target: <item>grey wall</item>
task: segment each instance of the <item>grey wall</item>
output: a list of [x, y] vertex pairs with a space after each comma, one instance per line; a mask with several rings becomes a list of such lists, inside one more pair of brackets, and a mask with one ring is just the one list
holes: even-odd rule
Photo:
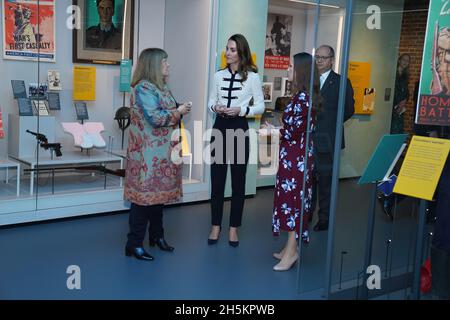
[[[139, 40], [138, 48], [135, 46], [135, 53], [139, 48], [139, 52], [146, 48], [153, 47], [157, 47], [164, 48], [164, 34], [165, 12], [166, 0], [135, 0], [137, 3], [135, 12], [137, 13], [139, 9], [140, 11], [139, 35], [135, 38]], [[135, 35], [139, 30], [135, 27]]]
[[[164, 40], [166, 50], [169, 56], [170, 70], [170, 86], [173, 94], [179, 103], [191, 101], [193, 104], [191, 113], [185, 116], [184, 121], [186, 128], [191, 134], [190, 148], [193, 155], [193, 141], [199, 142], [202, 137], [194, 136], [194, 121], [202, 121], [203, 128], [205, 128], [205, 123], [206, 103], [208, 92], [207, 84], [208, 76], [209, 40], [211, 0], [166, 0], [166, 12]], [[202, 180], [203, 166], [197, 165], [193, 167], [193, 179]]]

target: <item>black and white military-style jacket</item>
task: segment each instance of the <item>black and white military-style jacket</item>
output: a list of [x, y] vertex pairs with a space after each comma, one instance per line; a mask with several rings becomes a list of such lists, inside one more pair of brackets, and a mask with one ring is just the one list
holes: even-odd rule
[[[228, 107], [240, 107], [241, 109], [239, 116], [251, 116], [263, 114], [265, 107], [261, 81], [258, 74], [250, 71], [248, 73], [247, 79], [244, 83], [239, 73], [233, 74], [229, 67], [216, 72], [210, 93], [208, 106], [211, 112], [215, 113], [212, 108], [219, 103]], [[249, 107], [249, 103], [253, 96], [254, 104]]]

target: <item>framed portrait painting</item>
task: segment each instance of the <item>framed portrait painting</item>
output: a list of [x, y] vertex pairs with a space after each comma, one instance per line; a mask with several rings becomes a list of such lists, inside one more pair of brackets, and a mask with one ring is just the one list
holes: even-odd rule
[[292, 83], [288, 78], [284, 77], [283, 79], [282, 77], [281, 95], [283, 97], [291, 97], [292, 95]]
[[272, 102], [273, 84], [272, 82], [264, 82], [262, 87], [264, 98], [264, 102]]
[[120, 64], [121, 59], [131, 59], [133, 54], [133, 31], [134, 9], [134, 0], [73, 0], [73, 5], [79, 7], [80, 23], [80, 28], [73, 31], [73, 63]]

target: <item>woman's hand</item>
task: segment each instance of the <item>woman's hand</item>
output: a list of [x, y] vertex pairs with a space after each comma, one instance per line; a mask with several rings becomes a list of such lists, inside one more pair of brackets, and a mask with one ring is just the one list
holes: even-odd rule
[[275, 129], [274, 125], [270, 123], [267, 121], [265, 121], [265, 125], [267, 129]]
[[188, 103], [184, 103], [180, 105], [177, 109], [182, 115], [185, 115], [191, 111], [192, 102], [186, 102]]
[[218, 104], [219, 105], [215, 105], [213, 108], [213, 109], [216, 113], [220, 115], [223, 114], [223, 113], [226, 108], [224, 105]]
[[225, 108], [223, 112], [223, 114], [224, 114], [230, 117], [235, 117], [239, 115], [241, 111], [241, 108], [239, 107], [231, 107], [229, 108]]
[[395, 108], [395, 110], [399, 116], [400, 115], [403, 114], [406, 110], [406, 100], [402, 100]]

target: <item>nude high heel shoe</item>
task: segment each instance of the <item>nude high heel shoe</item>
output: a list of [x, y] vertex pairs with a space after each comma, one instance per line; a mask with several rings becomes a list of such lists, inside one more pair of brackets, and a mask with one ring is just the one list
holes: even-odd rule
[[273, 270], [276, 271], [287, 271], [291, 269], [294, 264], [298, 261], [298, 254], [293, 255], [295, 256], [285, 259], [288, 261], [285, 261], [281, 260], [278, 264], [273, 267]]

